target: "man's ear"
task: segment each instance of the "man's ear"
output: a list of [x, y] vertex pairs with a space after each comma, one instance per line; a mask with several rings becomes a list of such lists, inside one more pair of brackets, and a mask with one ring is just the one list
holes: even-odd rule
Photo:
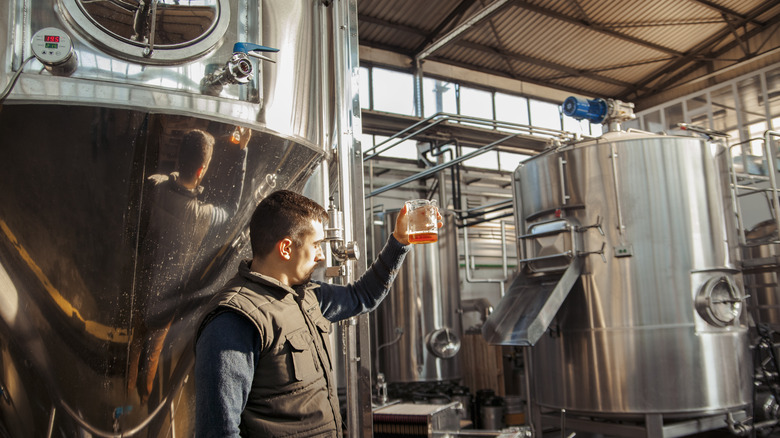
[[290, 238], [284, 238], [278, 242], [278, 249], [280, 256], [286, 260], [289, 260], [291, 257], [291, 250], [293, 243]]

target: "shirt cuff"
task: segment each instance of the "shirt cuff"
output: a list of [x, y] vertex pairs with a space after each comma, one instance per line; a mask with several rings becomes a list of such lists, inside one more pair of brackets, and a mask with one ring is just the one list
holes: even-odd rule
[[409, 252], [412, 248], [412, 244], [404, 245], [397, 240], [392, 233], [391, 233], [387, 243], [387, 250], [391, 251], [391, 256], [397, 256], [404, 255]]

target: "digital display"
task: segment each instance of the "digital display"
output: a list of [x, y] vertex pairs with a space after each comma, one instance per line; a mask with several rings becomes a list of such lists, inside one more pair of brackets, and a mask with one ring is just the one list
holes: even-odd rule
[[54, 43], [45, 43], [44, 48], [55, 49], [59, 48], [58, 47], [58, 44]]
[[[51, 35], [44, 35], [44, 41], [47, 42], [54, 43], [58, 43], [60, 42], [60, 38], [59, 36]], [[49, 46], [47, 45], [46, 47], [48, 48]]]

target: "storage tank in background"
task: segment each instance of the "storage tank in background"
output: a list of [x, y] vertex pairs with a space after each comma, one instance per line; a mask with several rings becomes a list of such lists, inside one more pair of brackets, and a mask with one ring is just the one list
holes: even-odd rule
[[[416, 244], [406, 258], [387, 297], [373, 314], [375, 331], [374, 349], [377, 358], [373, 361], [376, 372], [384, 374], [386, 381], [390, 383], [441, 382], [453, 382], [461, 377], [458, 354], [462, 340], [461, 317], [458, 311], [460, 304], [460, 294], [457, 251], [457, 234], [456, 219], [453, 213], [442, 210], [444, 227], [439, 229], [438, 242], [427, 244]], [[379, 213], [374, 216], [375, 222], [383, 225], [375, 225], [374, 242], [375, 248], [380, 249], [394, 229], [398, 210]]]
[[726, 148], [695, 137], [663, 136], [646, 133], [614, 131], [597, 138], [552, 148], [522, 163], [515, 172], [514, 187], [520, 274], [482, 330], [490, 343], [531, 346], [533, 401], [541, 418], [549, 413], [549, 421], [563, 421], [574, 430], [594, 418], [619, 419], [623, 424], [602, 425], [616, 435], [633, 436], [638, 430], [626, 426], [647, 428], [648, 437], [663, 432], [664, 420], [696, 419], [701, 429], [724, 427], [727, 414], [743, 412], [751, 404], [752, 368], [743, 304], [745, 298], [738, 264], [729, 199]]

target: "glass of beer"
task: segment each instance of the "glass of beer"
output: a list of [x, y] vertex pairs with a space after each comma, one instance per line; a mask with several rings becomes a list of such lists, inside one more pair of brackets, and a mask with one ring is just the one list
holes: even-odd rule
[[415, 200], [406, 201], [407, 208], [408, 222], [407, 232], [410, 243], [416, 244], [432, 243], [438, 241], [438, 231], [437, 204], [436, 200], [419, 199]]

